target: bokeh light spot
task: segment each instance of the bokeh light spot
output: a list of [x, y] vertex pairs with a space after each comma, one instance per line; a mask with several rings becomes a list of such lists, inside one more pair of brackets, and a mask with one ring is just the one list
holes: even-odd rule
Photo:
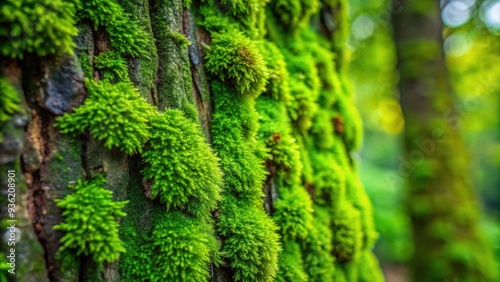
[[352, 32], [352, 34], [356, 39], [361, 40], [365, 39], [369, 37], [373, 34], [374, 30], [374, 24], [373, 20], [369, 17], [364, 15], [357, 17], [356, 19], [353, 23], [351, 28]]
[[465, 54], [470, 50], [471, 46], [471, 41], [466, 33], [462, 32], [458, 32], [451, 35], [446, 38], [444, 42], [444, 49], [447, 55], [450, 56], [457, 57], [461, 56]]
[[442, 19], [445, 25], [452, 27], [458, 27], [466, 23], [471, 17], [470, 3], [460, 0], [456, 1], [452, 1], [447, 4], [444, 8], [442, 12]]

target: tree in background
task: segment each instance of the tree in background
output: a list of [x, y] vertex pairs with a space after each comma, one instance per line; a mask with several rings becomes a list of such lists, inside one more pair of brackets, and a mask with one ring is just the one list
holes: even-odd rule
[[399, 172], [401, 176], [406, 177], [410, 186], [408, 201], [408, 206], [413, 228], [414, 252], [411, 264], [412, 277], [414, 281], [497, 281], [498, 276], [492, 256], [492, 249], [487, 245], [478, 225], [480, 218], [480, 210], [468, 171], [468, 156], [459, 133], [454, 125], [456, 113], [453, 109], [453, 101], [442, 47], [443, 41], [439, 2], [430, 0], [423, 1], [396, 1], [395, 5], [401, 5], [401, 12], [396, 14], [393, 21], [400, 77], [399, 86], [402, 108], [405, 118], [405, 146], [406, 156]]

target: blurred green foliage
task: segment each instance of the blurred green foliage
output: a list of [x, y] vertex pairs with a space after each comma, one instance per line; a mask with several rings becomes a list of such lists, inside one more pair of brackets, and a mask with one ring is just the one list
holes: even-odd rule
[[[359, 0], [350, 0], [351, 36], [349, 40], [351, 63], [349, 74], [354, 86], [356, 101], [363, 119], [365, 132], [364, 145], [361, 153], [360, 176], [374, 207], [375, 224], [380, 236], [375, 248], [376, 253], [383, 265], [407, 262], [412, 253], [411, 228], [405, 204], [406, 179], [399, 174], [404, 167], [404, 162], [399, 157], [403, 152], [401, 134], [404, 127], [404, 122], [399, 104], [399, 94], [397, 90], [396, 57], [390, 22], [391, 16], [403, 8], [397, 5], [391, 5], [391, 1]], [[480, 16], [481, 10], [473, 10], [471, 19], [459, 28], [445, 28], [445, 49], [453, 88], [456, 95], [456, 113], [451, 112], [443, 118], [459, 128], [471, 154], [470, 170], [474, 177], [474, 183], [477, 191], [481, 193], [487, 216], [483, 221], [483, 227], [498, 255], [500, 244], [499, 228], [500, 194], [500, 176], [498, 172], [500, 165], [500, 110], [500, 86], [498, 77], [500, 73], [499, 35], [486, 27]]]
[[481, 196], [486, 216], [482, 223], [483, 231], [488, 237], [496, 253], [496, 260], [498, 272], [500, 272], [500, 137], [500, 55], [500, 37], [498, 32], [487, 28], [485, 22], [479, 20], [481, 11], [477, 10], [469, 22], [459, 27], [445, 29], [445, 49], [452, 82], [453, 89], [457, 96], [457, 114], [450, 114], [446, 117], [458, 127], [470, 151], [470, 168], [476, 190]]

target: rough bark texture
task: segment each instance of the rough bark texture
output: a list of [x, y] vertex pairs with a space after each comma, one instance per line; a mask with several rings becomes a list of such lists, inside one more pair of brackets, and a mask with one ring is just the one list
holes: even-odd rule
[[443, 43], [439, 1], [427, 0], [425, 1], [402, 1], [403, 10], [394, 17], [394, 33], [397, 45], [398, 65], [400, 76], [399, 88], [402, 108], [405, 118], [405, 143], [406, 155], [405, 162], [400, 165], [400, 175], [408, 179], [409, 187], [408, 205], [413, 227], [414, 249], [411, 268], [413, 281], [498, 281], [490, 250], [479, 227], [479, 208], [473, 186], [468, 173], [468, 155], [454, 122], [457, 114], [453, 108], [453, 99], [442, 49]]
[[[22, 1], [23, 10], [9, 0], [0, 4], [1, 13], [19, 11], [19, 19], [1, 14], [0, 27], [0, 99], [18, 105], [13, 111], [0, 104], [1, 115], [9, 116], [1, 125], [0, 161], [2, 193], [8, 182], [6, 170], [15, 170], [17, 187], [16, 215], [19, 238], [16, 248], [16, 275], [1, 273], [0, 279], [23, 281], [370, 281], [382, 281], [376, 259], [371, 252], [376, 236], [369, 202], [357, 177], [351, 153], [359, 147], [362, 127], [343, 73], [348, 62], [343, 50], [348, 31], [345, 1], [252, 1], [248, 2], [159, 0], [81, 1]], [[113, 202], [129, 201], [123, 210], [128, 214], [119, 220], [119, 235], [126, 250], [117, 261], [98, 262], [92, 252], [78, 254], [75, 246], [60, 252], [63, 236], [71, 233], [58, 230], [66, 219], [58, 201], [75, 192], [71, 188], [80, 180], [90, 181], [105, 177], [105, 189], [113, 191]], [[185, 195], [174, 195], [170, 202], [166, 191], [156, 198], [153, 193], [160, 181], [144, 177], [146, 171], [164, 160], [172, 160], [159, 170], [159, 175], [176, 174], [182, 187], [199, 187], [200, 193], [190, 194], [183, 206], [175, 203]], [[96, 109], [77, 124], [70, 123], [91, 103], [117, 91], [122, 95], [104, 101], [108, 111], [105, 117], [95, 121], [100, 104], [92, 104]], [[122, 125], [140, 141], [140, 125], [149, 130], [148, 139], [137, 148], [116, 136]], [[128, 105], [119, 97], [141, 95], [151, 108], [136, 103], [118, 118], [113, 113]], [[201, 198], [210, 183], [199, 183], [208, 180], [215, 182], [214, 199]], [[211, 145], [205, 156], [184, 144]], [[176, 136], [161, 136], [161, 130], [175, 132], [191, 143], [175, 140]], [[149, 112], [146, 122], [137, 117], [134, 125], [137, 108]], [[7, 201], [2, 197], [0, 208], [3, 220], [7, 218]], [[163, 149], [159, 162], [151, 161], [153, 153]], [[177, 118], [178, 124], [168, 124], [164, 117]], [[218, 203], [207, 210], [199, 207], [213, 201]], [[196, 143], [200, 134], [207, 143]], [[31, 24], [20, 26], [19, 22], [27, 19]], [[185, 152], [186, 161], [175, 158]], [[40, 20], [46, 14], [53, 22]], [[188, 130], [197, 136], [182, 136]], [[184, 177], [200, 171], [199, 177]], [[110, 126], [103, 131], [95, 130], [101, 126]], [[89, 122], [82, 131], [78, 125]], [[6, 243], [0, 249], [7, 255]], [[37, 33], [29, 29], [38, 24]]]

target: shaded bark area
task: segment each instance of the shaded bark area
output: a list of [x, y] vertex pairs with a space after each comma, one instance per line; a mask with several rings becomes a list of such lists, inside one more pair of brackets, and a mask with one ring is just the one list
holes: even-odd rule
[[190, 43], [188, 47], [192, 83], [192, 96], [198, 112], [198, 116], [204, 133], [209, 143], [211, 143], [212, 139], [210, 135], [210, 122], [212, 118], [213, 110], [213, 106], [210, 97], [210, 90], [208, 84], [207, 77], [204, 68], [203, 60], [204, 54], [202, 46], [204, 44], [209, 44], [210, 40], [210, 37], [207, 31], [196, 25], [193, 13], [190, 11], [185, 9], [183, 12], [183, 33], [188, 39]]
[[[15, 224], [17, 228], [16, 233], [19, 239], [16, 243], [16, 274], [22, 277], [27, 281], [48, 281], [46, 263], [44, 259], [45, 247], [39, 241], [33, 223], [37, 217], [35, 199], [36, 195], [29, 187], [32, 181], [31, 173], [23, 177], [23, 173], [21, 159], [21, 155], [23, 151], [24, 136], [25, 128], [28, 124], [30, 120], [29, 109], [26, 104], [25, 99], [21, 99], [23, 108], [21, 112], [12, 116], [12, 118], [3, 125], [1, 130], [2, 138], [0, 145], [0, 166], [2, 173], [0, 180], [2, 187], [7, 187], [8, 182], [7, 173], [8, 170], [15, 170], [16, 196], [16, 205]], [[17, 60], [1, 60], [1, 72], [15, 88], [21, 98], [23, 97], [23, 74]], [[42, 156], [39, 152], [42, 145], [39, 141], [32, 145], [37, 152], [33, 154], [32, 166], [29, 169], [33, 171], [39, 168]], [[7, 209], [7, 198], [4, 191], [2, 191], [1, 207], [0, 207], [2, 219], [10, 218]], [[2, 242], [1, 249], [6, 256], [8, 248], [6, 242]], [[32, 128], [40, 125], [39, 120], [37, 125], [33, 125]], [[8, 235], [4, 230], [3, 234]]]
[[401, 96], [401, 103], [406, 125], [404, 138], [405, 142], [406, 158], [400, 175], [405, 178], [409, 184], [408, 206], [413, 228], [414, 252], [411, 264], [411, 274], [413, 281], [497, 281], [491, 253], [479, 228], [479, 208], [474, 190], [468, 172], [468, 156], [460, 134], [453, 123], [455, 112], [453, 108], [453, 100], [442, 48], [443, 40], [439, 1], [427, 0], [423, 1], [402, 1], [403, 10], [394, 17], [394, 34], [396, 42], [400, 77], [399, 88]]

